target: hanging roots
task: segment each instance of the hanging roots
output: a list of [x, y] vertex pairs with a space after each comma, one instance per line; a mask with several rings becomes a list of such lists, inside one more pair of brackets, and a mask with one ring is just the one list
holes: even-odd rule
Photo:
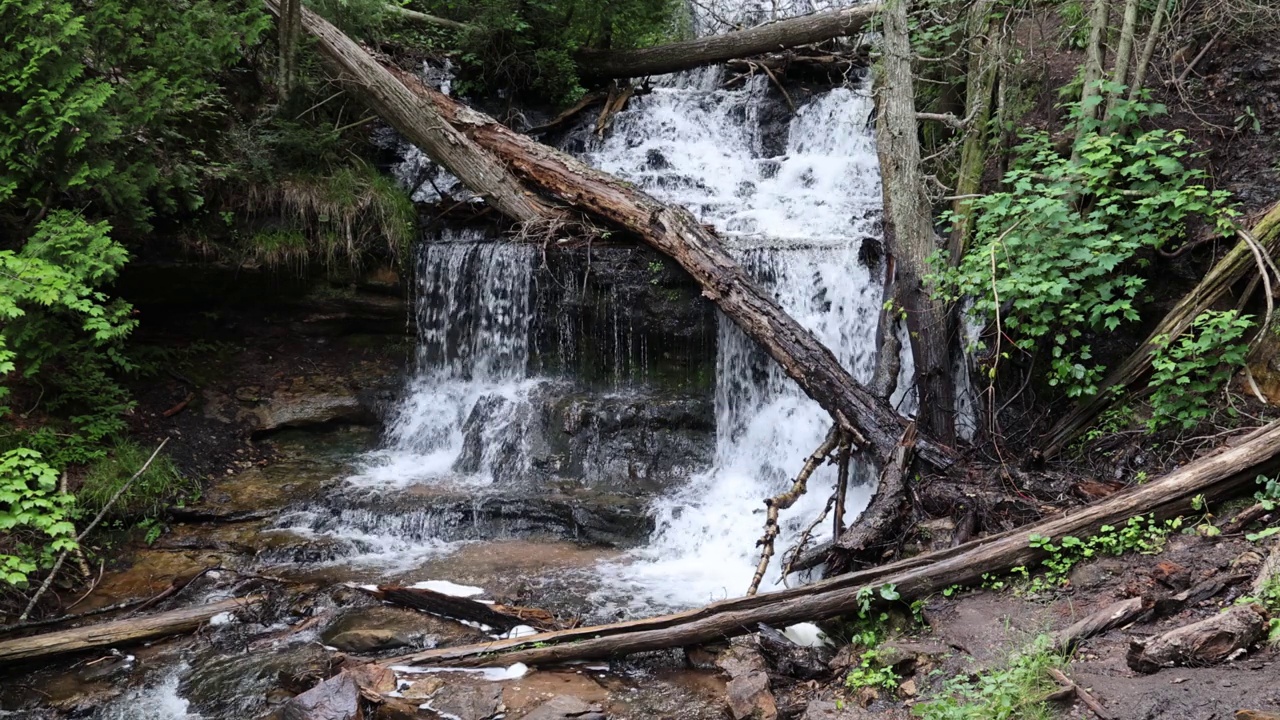
[[764, 576], [774, 551], [774, 543], [779, 531], [779, 512], [790, 507], [807, 491], [807, 482], [812, 474], [836, 449], [841, 443], [843, 435], [837, 425], [833, 425], [822, 443], [807, 460], [790, 489], [783, 493], [764, 501], [767, 508], [767, 517], [763, 536], [756, 544], [762, 548], [761, 558], [746, 595], [755, 595]]

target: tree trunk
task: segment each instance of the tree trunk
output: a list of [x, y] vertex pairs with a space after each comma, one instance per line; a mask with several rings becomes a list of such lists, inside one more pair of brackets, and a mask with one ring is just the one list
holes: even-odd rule
[[[1103, 411], [1150, 370], [1153, 352], [1158, 348], [1156, 340], [1163, 336], [1172, 340], [1181, 335], [1201, 312], [1211, 307], [1222, 297], [1251, 269], [1256, 268], [1256, 263], [1248, 243], [1241, 241], [1210, 269], [1201, 282], [1178, 303], [1152, 331], [1142, 345], [1112, 370], [1102, 382], [1094, 395], [1079, 404], [1041, 440], [1040, 459], [1048, 459], [1058, 454]], [[1280, 203], [1276, 203], [1253, 228], [1252, 236], [1265, 251], [1272, 252], [1280, 243]], [[1276, 348], [1280, 352], [1280, 341], [1276, 341]]]
[[[1139, 0], [1126, 0], [1120, 38], [1115, 54], [1114, 69], [1112, 75], [1113, 82], [1121, 86], [1128, 82], [1128, 74], [1134, 47], [1139, 4]], [[1104, 119], [1109, 118], [1116, 103], [1122, 96], [1123, 90], [1118, 89], [1113, 93], [1109, 94]]]
[[647, 48], [628, 50], [590, 50], [581, 52], [577, 59], [580, 72], [585, 76], [597, 78], [621, 78], [664, 74], [809, 44], [858, 33], [882, 7], [878, 2], [827, 11], [769, 23], [745, 30]]
[[297, 82], [297, 52], [300, 35], [301, 13], [301, 0], [283, 0], [283, 7], [278, 19], [279, 71], [279, 89], [281, 99], [288, 99], [292, 94]]
[[[443, 120], [432, 105], [409, 91], [358, 45], [331, 24], [303, 6], [300, 10], [302, 26], [315, 37], [323, 58], [330, 64], [343, 85], [359, 95], [380, 116], [387, 119], [412, 142], [455, 175], [468, 187], [505, 215], [519, 222], [544, 221], [559, 218], [562, 214], [527, 192], [503, 166]], [[283, 3], [296, 0], [266, 0], [267, 9], [280, 16]], [[395, 122], [396, 118], [412, 118], [412, 122]]]
[[991, 18], [994, 0], [980, 0], [971, 9], [969, 19], [968, 63], [965, 117], [970, 118], [970, 123], [966, 129], [955, 185], [952, 209], [955, 215], [950, 236], [949, 251], [951, 265], [957, 265], [965, 252], [972, 229], [968, 212], [974, 194], [979, 193], [986, 160], [988, 141], [988, 127], [991, 119], [997, 80], [1003, 56], [1003, 43], [1000, 33], [1000, 20]]
[[258, 603], [262, 598], [253, 596], [244, 598], [236, 598], [142, 617], [126, 619], [10, 640], [0, 641], [0, 664], [42, 659], [64, 654], [149, 640], [193, 631], [218, 614], [242, 609]]
[[908, 25], [908, 0], [889, 0], [884, 11], [881, 70], [878, 86], [877, 148], [882, 176], [889, 253], [893, 256], [897, 268], [896, 293], [905, 308], [914, 363], [919, 422], [923, 432], [950, 446], [955, 440], [955, 394], [951, 368], [950, 342], [953, 317], [944, 303], [934, 299], [934, 286], [925, 279], [932, 271], [929, 261], [941, 244], [933, 225], [932, 206], [925, 192], [925, 179], [922, 172]]
[[[1098, 105], [1101, 101], [1099, 84], [1103, 74], [1104, 39], [1109, 19], [1109, 0], [1094, 0], [1090, 26], [1090, 35], [1086, 51], [1085, 71], [1080, 101], [1080, 114], [1075, 139], [1077, 147], [1085, 133], [1090, 121], [1098, 116]], [[1078, 159], [1079, 149], [1073, 148], [1072, 160], [1074, 164]]]
[[384, 7], [387, 12], [409, 21], [425, 24], [452, 30], [460, 31], [473, 29], [475, 27], [464, 23], [423, 13], [393, 4], [388, 4]]
[[1162, 27], [1167, 11], [1169, 0], [1157, 0], [1151, 23], [1141, 54], [1137, 59], [1134, 69], [1133, 81], [1130, 85], [1128, 99], [1131, 103], [1136, 101], [1144, 85], [1146, 76]]
[[828, 618], [857, 610], [860, 598], [891, 584], [904, 601], [924, 597], [954, 584], [967, 585], [980, 583], [985, 573], [1001, 574], [1016, 566], [1031, 566], [1045, 557], [1045, 552], [1030, 540], [1036, 534], [1056, 541], [1067, 535], [1079, 537], [1094, 534], [1103, 524], [1118, 525], [1142, 513], [1164, 518], [1189, 511], [1197, 494], [1214, 503], [1252, 485], [1257, 474], [1270, 472], [1280, 465], [1280, 423], [1273, 423], [1239, 439], [1234, 447], [1192, 463], [1155, 481], [1134, 487], [1065, 516], [942, 550], [787, 590], [724, 601], [681, 613], [608, 625], [588, 627], [483, 644], [429, 650], [387, 660], [384, 664], [474, 665], [522, 663], [547, 664], [585, 659], [615, 657], [637, 652], [694, 645], [755, 632], [761, 622], [774, 626]]

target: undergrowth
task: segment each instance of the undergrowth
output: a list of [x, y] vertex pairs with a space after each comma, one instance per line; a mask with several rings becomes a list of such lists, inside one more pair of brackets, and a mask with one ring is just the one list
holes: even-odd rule
[[1010, 573], [1027, 581], [1023, 591], [1033, 593], [1058, 587], [1066, 583], [1070, 571], [1080, 562], [1104, 555], [1118, 556], [1131, 552], [1150, 555], [1161, 552], [1169, 535], [1181, 528], [1184, 521], [1181, 517], [1160, 521], [1151, 516], [1130, 517], [1122, 526], [1103, 525], [1095, 535], [1083, 539], [1067, 535], [1055, 544], [1051, 538], [1033, 534], [1030, 538], [1030, 545], [1049, 554], [1041, 563], [1042, 574], [1034, 575], [1024, 566], [1014, 567]]
[[1050, 637], [1040, 635], [1027, 649], [1013, 655], [1003, 667], [955, 678], [945, 683], [938, 697], [917, 704], [912, 712], [924, 720], [1049, 720], [1057, 715], [1045, 698], [1059, 688], [1047, 672], [1051, 669], [1062, 669], [1066, 664], [1066, 658], [1054, 648]]
[[[200, 491], [199, 481], [184, 476], [169, 457], [162, 453], [156, 457], [145, 473], [138, 477], [110, 509], [105, 517], [108, 521], [130, 521], [156, 517], [172, 504], [195, 497]], [[107, 456], [88, 467], [77, 495], [79, 514], [86, 518], [92, 518], [104, 507], [129, 478], [141, 468], [150, 456], [151, 450], [131, 441], [118, 441]]]

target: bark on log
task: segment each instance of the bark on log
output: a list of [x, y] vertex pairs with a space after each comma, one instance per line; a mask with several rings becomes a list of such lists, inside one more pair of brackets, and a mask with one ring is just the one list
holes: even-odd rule
[[1251, 647], [1264, 636], [1267, 625], [1267, 614], [1258, 605], [1237, 606], [1201, 621], [1184, 626], [1145, 641], [1133, 640], [1126, 660], [1130, 668], [1138, 672], [1153, 673], [1162, 668], [1181, 665], [1204, 666], [1222, 662], [1239, 650]]
[[577, 58], [579, 69], [584, 76], [609, 79], [664, 74], [809, 44], [858, 33], [881, 8], [880, 3], [873, 3], [832, 10], [764, 24], [745, 30], [647, 48], [628, 50], [591, 50], [581, 52]]
[[126, 619], [10, 640], [0, 641], [0, 664], [45, 658], [97, 648], [115, 646], [189, 632], [198, 628], [214, 616], [252, 606], [261, 600], [257, 595], [244, 598], [237, 598], [136, 618]]
[[519, 617], [498, 611], [488, 604], [426, 589], [394, 586], [379, 586], [376, 590], [367, 592], [385, 602], [460, 621], [468, 621], [488, 626], [500, 633], [507, 633], [517, 626], [527, 624]]
[[[460, 154], [469, 164], [478, 150], [492, 164], [505, 167], [540, 191], [628, 231], [677, 262], [704, 288], [703, 293], [781, 365], [809, 396], [818, 402], [855, 441], [861, 449], [872, 448], [878, 458], [889, 457], [907, 420], [862, 387], [823, 344], [779, 307], [773, 297], [754, 282], [721, 244], [718, 237], [683, 208], [667, 206], [644, 193], [561, 152], [530, 139], [428, 87], [406, 72], [386, 69], [332, 25], [303, 8], [303, 27], [318, 38], [318, 48], [329, 62], [346, 70], [344, 81], [369, 99], [372, 108], [436, 160], [464, 180], [453, 163], [457, 156], [452, 141], [443, 143], [452, 154], [436, 155], [436, 146], [423, 145], [415, 136], [430, 139], [438, 124], [455, 127], [469, 149]], [[937, 468], [947, 467], [955, 457], [950, 448], [919, 435], [916, 456]], [[276, 12], [279, 0], [267, 0], [268, 7]], [[482, 177], [477, 192], [485, 192]], [[521, 215], [501, 210], [515, 219]]]
[[[1178, 303], [1153, 330], [1140, 347], [1112, 370], [1100, 385], [1095, 395], [1078, 405], [1049, 432], [1041, 442], [1040, 457], [1047, 460], [1058, 454], [1127, 388], [1145, 376], [1151, 367], [1152, 353], [1157, 347], [1156, 340], [1162, 336], [1174, 339], [1184, 332], [1201, 312], [1209, 308], [1227, 293], [1235, 283], [1257, 265], [1248, 243], [1241, 241], [1210, 269], [1201, 282]], [[1259, 245], [1268, 252], [1273, 252], [1280, 243], [1280, 203], [1276, 203], [1253, 228], [1252, 235]]]
[[1033, 534], [1055, 539], [1093, 534], [1103, 524], [1116, 525], [1142, 513], [1164, 518], [1188, 511], [1196, 494], [1214, 502], [1252, 484], [1257, 474], [1280, 466], [1280, 423], [1274, 423], [1240, 439], [1236, 446], [1188, 465], [1160, 479], [1111, 496], [1074, 514], [870, 569], [831, 578], [808, 586], [724, 601], [673, 615], [537, 635], [514, 640], [424, 651], [386, 661], [393, 664], [460, 665], [511, 664], [550, 664], [573, 660], [622, 656], [630, 653], [695, 645], [753, 632], [761, 622], [775, 626], [823, 619], [856, 610], [860, 592], [894, 584], [902, 599], [920, 598], [954, 584], [968, 585], [981, 581], [983, 573], [999, 573], [1021, 565], [1033, 565], [1046, 555], [1029, 541]]
[[[561, 214], [530, 193], [495, 159], [486, 153], [442, 119], [434, 107], [396, 81], [387, 70], [357, 44], [323, 18], [304, 6], [300, 8], [302, 26], [316, 39], [318, 50], [337, 76], [340, 83], [357, 94], [377, 113], [433, 159], [445, 166], [467, 186], [505, 215], [520, 222], [543, 221], [558, 218]], [[281, 11], [281, 0], [265, 0], [268, 10], [279, 17]]]
[[1052, 635], [1054, 646], [1061, 649], [1068, 650], [1081, 641], [1134, 621], [1154, 609], [1154, 603], [1148, 598], [1139, 596], [1114, 603], [1103, 608]]
[[474, 29], [474, 27], [465, 23], [420, 12], [389, 3], [385, 7], [386, 12], [410, 21], [458, 31]]

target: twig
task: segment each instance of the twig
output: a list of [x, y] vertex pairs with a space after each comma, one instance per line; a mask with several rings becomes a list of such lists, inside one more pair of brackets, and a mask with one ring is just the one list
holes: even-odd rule
[[835, 513], [833, 523], [833, 538], [839, 537], [844, 529], [844, 517], [849, 477], [849, 466], [851, 455], [851, 446], [847, 443], [843, 443], [839, 450], [838, 460], [839, 465], [835, 503]]
[[823, 510], [802, 532], [798, 541], [788, 553], [781, 574], [780, 582], [793, 572], [795, 564], [803, 553], [808, 542], [817, 526], [824, 521], [836, 502], [836, 496], [834, 493], [828, 500]]
[[1100, 703], [1088, 692], [1070, 679], [1060, 671], [1054, 668], [1049, 668], [1048, 672], [1053, 679], [1064, 686], [1072, 689], [1080, 700], [1096, 715], [1103, 720], [1112, 720], [1112, 717]]
[[1176, 86], [1181, 87], [1189, 75], [1222, 34], [1224, 28], [1219, 28], [1217, 31], [1188, 65], [1175, 81]]
[[[101, 509], [88, 526], [77, 535], [75, 539], [76, 547], [99, 524], [109, 510], [132, 484], [136, 480], [144, 473], [168, 442], [170, 438], [166, 437], [139, 470], [122, 485]], [[48, 590], [67, 556], [68, 551], [64, 549], [59, 555], [45, 580], [31, 599], [19, 618], [19, 622], [25, 621], [43, 594]]]
[[65, 622], [108, 613], [129, 608], [144, 602], [143, 598], [135, 598], [99, 608], [79, 613], [62, 615], [57, 617], [16, 623], [11, 625], [0, 627], [0, 635], [25, 629], [59, 624]]
[[1249, 247], [1257, 265], [1264, 289], [1264, 296], [1266, 304], [1266, 312], [1264, 320], [1261, 326], [1262, 331], [1257, 334], [1251, 344], [1255, 344], [1260, 341], [1271, 326], [1274, 308], [1273, 291], [1271, 280], [1271, 272], [1275, 272], [1280, 279], [1280, 273], [1267, 253], [1260, 246], [1250, 233], [1242, 228], [1237, 228], [1237, 234]]
[[817, 468], [836, 448], [841, 439], [841, 433], [838, 425], [833, 425], [823, 442], [808, 458], [790, 489], [783, 493], [764, 501], [767, 508], [767, 516], [764, 535], [756, 544], [762, 548], [761, 558], [747, 593], [748, 596], [755, 595], [766, 571], [774, 551], [774, 541], [779, 533], [778, 517], [781, 510], [791, 507], [806, 491], [808, 479]]

